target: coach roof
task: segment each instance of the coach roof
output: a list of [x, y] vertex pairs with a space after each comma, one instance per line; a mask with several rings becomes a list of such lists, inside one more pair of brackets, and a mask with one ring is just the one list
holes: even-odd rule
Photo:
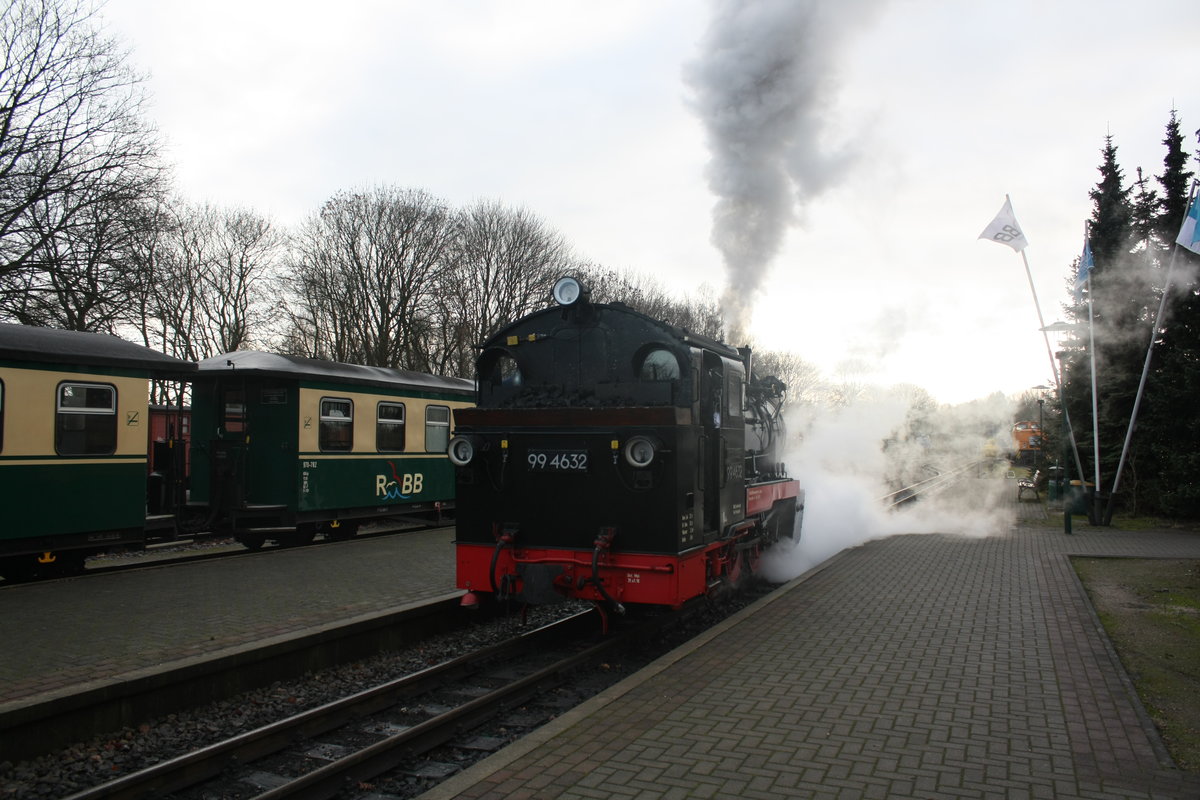
[[468, 379], [435, 376], [423, 373], [392, 368], [365, 366], [295, 356], [253, 351], [237, 351], [201, 360], [199, 368], [202, 373], [226, 372], [250, 372], [255, 374], [298, 379], [319, 379], [333, 382], [380, 386], [402, 386], [429, 391], [474, 394], [474, 382]]
[[111, 335], [0, 323], [0, 359], [34, 362], [144, 369], [156, 373], [193, 373], [197, 368], [195, 363], [183, 360]]

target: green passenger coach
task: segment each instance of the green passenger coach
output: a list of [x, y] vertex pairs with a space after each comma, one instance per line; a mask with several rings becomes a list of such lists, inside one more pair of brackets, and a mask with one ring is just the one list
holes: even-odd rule
[[109, 335], [0, 324], [0, 574], [10, 581], [66, 574], [82, 570], [85, 557], [112, 549], [142, 547], [149, 538], [174, 538], [176, 518], [162, 491], [148, 510], [148, 485], [161, 487], [164, 480], [182, 488], [183, 476], [148, 475], [150, 380], [177, 382], [176, 397], [182, 392], [182, 382], [195, 375], [196, 365]]
[[236, 539], [253, 550], [269, 539], [286, 545], [310, 542], [319, 531], [329, 538], [348, 538], [365, 521], [384, 518], [436, 518], [453, 506], [455, 473], [445, 457], [453, 410], [473, 404], [474, 382], [407, 371], [240, 350], [201, 361], [193, 395], [191, 502], [205, 508], [211, 525], [231, 530]]

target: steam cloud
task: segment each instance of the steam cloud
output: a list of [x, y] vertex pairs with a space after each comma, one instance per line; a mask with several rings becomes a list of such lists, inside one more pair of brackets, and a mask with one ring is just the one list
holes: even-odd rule
[[727, 341], [744, 343], [753, 302], [761, 290], [767, 269], [780, 248], [786, 228], [799, 219], [806, 202], [837, 178], [850, 160], [847, 151], [826, 152], [821, 139], [825, 127], [824, 108], [831, 94], [834, 57], [851, 26], [860, 26], [879, 0], [851, 0], [835, 3], [816, 0], [716, 0], [713, 19], [703, 41], [701, 56], [685, 69], [685, 78], [696, 94], [692, 105], [706, 127], [711, 158], [707, 171], [708, 184], [717, 198], [713, 213], [712, 241], [723, 256], [728, 282], [721, 302], [727, 324]]
[[862, 394], [848, 404], [836, 408], [810, 409], [812, 416], [803, 427], [803, 439], [786, 456], [790, 471], [806, 492], [806, 507], [798, 542], [793, 549], [776, 547], [768, 551], [761, 568], [765, 577], [777, 583], [793, 579], [845, 549], [876, 539], [897, 534], [938, 533], [973, 536], [993, 535], [1007, 530], [1015, 521], [1010, 499], [1016, 484], [997, 476], [978, 479], [969, 477], [943, 494], [927, 498], [888, 512], [879, 500], [899, 487], [915, 482], [927, 464], [943, 470], [979, 459], [988, 438], [1003, 442], [1007, 436], [1013, 409], [1001, 396], [954, 408], [943, 407], [916, 426], [921, 435], [902, 440], [895, 438], [900, 431], [914, 432], [913, 407], [893, 390], [881, 389], [873, 394]]

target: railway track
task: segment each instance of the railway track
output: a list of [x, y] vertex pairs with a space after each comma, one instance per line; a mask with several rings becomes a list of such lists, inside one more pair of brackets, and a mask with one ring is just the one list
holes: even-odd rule
[[893, 509], [924, 497], [932, 496], [956, 484], [979, 467], [980, 461], [973, 461], [948, 470], [939, 472], [931, 477], [895, 491], [880, 498], [880, 502], [888, 509]]
[[[457, 740], [463, 748], [480, 747], [468, 741], [478, 726], [563, 685], [606, 656], [650, 636], [679, 619], [677, 614], [664, 614], [616, 629], [612, 634], [598, 638], [599, 625], [594, 613], [588, 610], [501, 643], [363, 691], [70, 796], [69, 800], [120, 798], [230, 796], [268, 798], [327, 798], [336, 796], [348, 786], [367, 784], [386, 772], [407, 767], [416, 775], [445, 772], [445, 765], [418, 763], [424, 754]], [[227, 787], [239, 785], [232, 795]]]

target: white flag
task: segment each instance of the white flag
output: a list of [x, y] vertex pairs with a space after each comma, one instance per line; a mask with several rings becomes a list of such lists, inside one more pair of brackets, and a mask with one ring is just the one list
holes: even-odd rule
[[985, 229], [978, 238], [991, 240], [1011, 247], [1015, 251], [1019, 252], [1029, 245], [1015, 218], [1011, 205], [1010, 199], [1006, 196], [1006, 200], [1002, 208], [995, 218]]
[[1176, 242], [1194, 253], [1200, 254], [1200, 193], [1197, 193], [1183, 222]]

